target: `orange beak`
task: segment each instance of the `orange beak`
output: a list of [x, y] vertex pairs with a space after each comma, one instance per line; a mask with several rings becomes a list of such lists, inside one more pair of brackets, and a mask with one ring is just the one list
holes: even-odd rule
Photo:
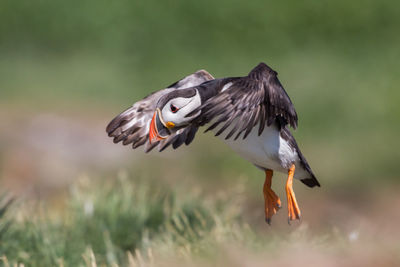
[[157, 109], [154, 113], [153, 117], [150, 123], [149, 134], [149, 139], [150, 145], [152, 142], [156, 142], [166, 138], [170, 135], [170, 131], [169, 131], [168, 127], [166, 127], [162, 121], [159, 116], [159, 109]]

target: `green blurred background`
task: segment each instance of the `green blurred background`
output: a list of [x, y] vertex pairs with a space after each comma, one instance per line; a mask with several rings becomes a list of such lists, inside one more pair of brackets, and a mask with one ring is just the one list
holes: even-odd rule
[[[153, 152], [149, 155], [113, 143], [105, 134], [105, 126], [115, 115], [152, 91], [160, 89], [199, 69], [205, 69], [216, 77], [243, 76], [262, 60], [279, 72], [280, 79], [295, 105], [299, 116], [299, 129], [293, 133], [323, 187], [310, 190], [298, 182], [294, 185], [303, 215], [302, 225], [311, 225], [307, 233], [311, 239], [340, 232], [342, 237], [355, 231], [360, 238], [364, 235], [373, 244], [388, 244], [384, 240], [400, 236], [393, 221], [400, 216], [398, 206], [400, 144], [398, 137], [400, 126], [399, 86], [400, 82], [400, 3], [392, 0], [374, 1], [209, 1], [118, 1], [2, 0], [0, 6], [0, 173], [4, 191], [16, 194], [22, 203], [15, 207], [10, 220], [25, 212], [27, 203], [46, 205], [45, 216], [50, 226], [65, 214], [72, 196], [70, 192], [81, 180], [89, 179], [93, 188], [101, 188], [103, 184], [119, 178], [121, 172], [127, 174], [130, 187], [138, 183], [156, 190], [172, 192], [178, 197], [186, 198], [187, 192], [200, 192], [200, 197], [187, 200], [207, 209], [207, 197], [218, 207], [216, 197], [221, 192], [235, 198], [236, 186], [241, 185], [243, 208], [227, 225], [244, 224], [255, 234], [269, 240], [270, 234], [291, 240], [285, 233], [295, 234], [302, 226], [286, 226], [286, 206], [274, 219], [271, 229], [263, 223], [263, 203], [261, 191], [263, 173], [241, 159], [210, 134], [199, 135], [190, 147], [160, 154]], [[66, 249], [54, 252], [49, 265], [62, 258], [67, 262], [78, 262], [87, 247], [91, 247], [100, 263], [112, 264], [112, 260], [103, 258], [109, 241], [121, 251], [143, 249], [142, 234], [150, 226], [145, 223], [134, 232], [140, 237], [131, 244], [123, 232], [99, 241], [76, 234], [74, 241], [83, 240], [81, 252]], [[50, 245], [24, 246], [20, 243], [0, 250], [12, 262], [34, 263]], [[283, 200], [284, 175], [277, 174], [273, 185]], [[379, 250], [370, 257], [388, 259], [382, 264], [393, 263], [393, 257]], [[21, 220], [10, 233], [23, 233], [29, 220]], [[356, 262], [362, 259], [357, 256], [365, 242], [357, 239], [360, 243], [351, 247]], [[388, 236], [375, 239], [375, 233], [384, 226], [392, 231]], [[323, 244], [347, 249], [336, 237]], [[318, 249], [321, 259], [336, 260], [331, 254]], [[122, 221], [123, 211], [113, 216], [115, 225]], [[394, 240], [389, 250], [400, 250], [400, 244]], [[124, 257], [117, 253], [115, 262], [125, 264]], [[108, 194], [119, 194], [118, 187], [111, 186]], [[107, 231], [112, 223], [108, 221], [100, 231]], [[10, 252], [20, 249], [26, 257]], [[250, 245], [249, 251], [262, 257]], [[9, 240], [18, 238], [13, 234], [9, 234]], [[125, 230], [130, 231], [129, 219]], [[210, 234], [212, 227], [203, 230]]]

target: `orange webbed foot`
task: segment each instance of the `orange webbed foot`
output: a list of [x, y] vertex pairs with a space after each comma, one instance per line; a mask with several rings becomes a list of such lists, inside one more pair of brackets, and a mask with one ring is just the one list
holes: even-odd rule
[[273, 215], [277, 213], [277, 212], [281, 207], [281, 201], [279, 198], [271, 188], [273, 171], [271, 170], [266, 170], [265, 173], [266, 173], [266, 177], [263, 189], [264, 198], [265, 202], [265, 219], [268, 224], [271, 224], [271, 219]]
[[292, 220], [299, 219], [299, 221], [301, 217], [301, 213], [296, 200], [295, 194], [293, 188], [293, 178], [295, 170], [295, 165], [293, 164], [289, 170], [288, 173], [288, 177], [286, 185], [286, 190], [288, 206], [288, 221], [289, 225]]

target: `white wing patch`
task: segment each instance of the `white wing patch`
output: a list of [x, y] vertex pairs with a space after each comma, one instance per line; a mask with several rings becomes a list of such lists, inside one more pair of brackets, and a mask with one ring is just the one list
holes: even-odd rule
[[222, 89], [221, 92], [223, 92], [231, 87], [232, 83], [233, 82], [228, 82], [230, 83], [225, 84]]

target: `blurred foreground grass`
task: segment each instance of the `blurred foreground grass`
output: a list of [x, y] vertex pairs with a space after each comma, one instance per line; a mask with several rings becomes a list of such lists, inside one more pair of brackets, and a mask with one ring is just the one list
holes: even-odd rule
[[[323, 226], [319, 229], [309, 229], [307, 222], [277, 228], [276, 226], [286, 222], [275, 216], [273, 226], [263, 225], [262, 229], [247, 224], [248, 204], [244, 205], [245, 193], [242, 186], [236, 186], [228, 190], [219, 190], [212, 194], [201, 193], [197, 187], [190, 189], [178, 186], [170, 191], [151, 181], [138, 179], [121, 172], [117, 177], [106, 179], [94, 180], [84, 176], [76, 180], [67, 191], [54, 196], [52, 202], [28, 199], [19, 200], [1, 214], [0, 235], [0, 254], [2, 262], [5, 266], [14, 266], [21, 263], [28, 266], [233, 266], [263, 266], [267, 264], [290, 265], [294, 262], [311, 266], [353, 266], [359, 264], [366, 266], [393, 266], [400, 263], [398, 233], [391, 233], [396, 222], [391, 222], [388, 229], [383, 230], [377, 225], [376, 218], [370, 220], [366, 218], [359, 220], [351, 229], [347, 227], [354, 223], [353, 219], [343, 218], [333, 223], [334, 227]], [[321, 207], [313, 207], [313, 216], [318, 217]], [[375, 215], [379, 214], [379, 210], [371, 206]], [[337, 214], [337, 219], [343, 216], [343, 210]], [[398, 218], [400, 214], [394, 211], [394, 218]], [[258, 212], [263, 213], [260, 204]], [[330, 202], [324, 200], [325, 206]]]
[[65, 199], [61, 198], [50, 203], [41, 201], [18, 201], [2, 218], [0, 255], [3, 255], [3, 261], [10, 264], [23, 263], [27, 266], [51, 266], [63, 264], [70, 266], [90, 265], [93, 253], [96, 262], [100, 264], [127, 266], [141, 260], [142, 254], [146, 262], [154, 261], [153, 257], [186, 257], [192, 254], [205, 255], [216, 255], [214, 250], [218, 240], [241, 240], [243, 234], [251, 231], [242, 225], [238, 219], [241, 207], [238, 202], [241, 198], [232, 199], [234, 194], [203, 198], [198, 192], [182, 192], [183, 188], [178, 188], [172, 191], [145, 181], [134, 181], [122, 173], [116, 178], [94, 182], [87, 177], [80, 178], [70, 187]]

